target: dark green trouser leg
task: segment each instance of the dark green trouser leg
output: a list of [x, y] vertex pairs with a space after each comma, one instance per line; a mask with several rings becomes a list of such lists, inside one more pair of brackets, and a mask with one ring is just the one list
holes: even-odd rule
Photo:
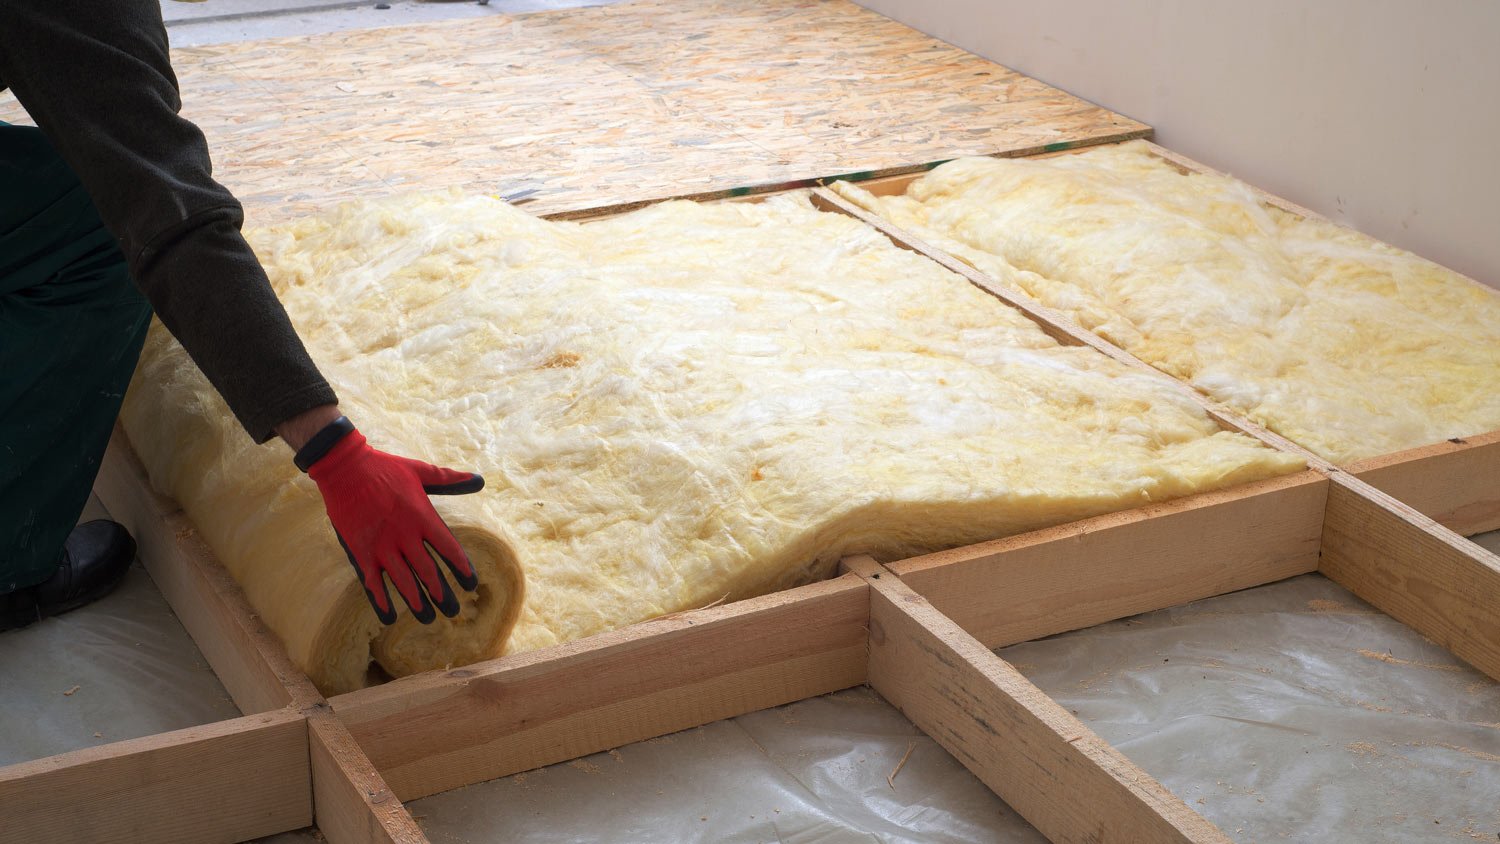
[[104, 229], [92, 203], [72, 173], [37, 129], [0, 124], [0, 594], [45, 581], [56, 569], [65, 540], [86, 503], [126, 387], [137, 360], [151, 316], [150, 308], [131, 280], [117, 243]]

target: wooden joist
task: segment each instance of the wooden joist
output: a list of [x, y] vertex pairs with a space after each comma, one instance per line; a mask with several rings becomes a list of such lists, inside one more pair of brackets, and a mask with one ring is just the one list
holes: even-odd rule
[[0, 840], [20, 842], [137, 842], [198, 844], [240, 841], [309, 826], [313, 817], [306, 722], [298, 712], [282, 710], [76, 751], [0, 769]]
[[869, 684], [1053, 842], [1144, 844], [1159, 842], [1230, 842], [1218, 829], [1095, 734], [1017, 671], [894, 576], [885, 576], [869, 557], [845, 562], [870, 583]]
[[1500, 681], [1500, 557], [1440, 526], [1408, 506], [1348, 476], [1335, 478], [1329, 489], [1319, 570], [1364, 600], [1423, 634], [1492, 678]]
[[314, 819], [324, 838], [336, 844], [426, 844], [427, 840], [411, 815], [391, 791], [344, 726], [328, 709], [311, 714], [308, 720]]
[[155, 583], [241, 711], [250, 714], [291, 706], [300, 708], [322, 700], [308, 678], [291, 661], [281, 643], [258, 618], [231, 575], [219, 564], [179, 506], [152, 491], [144, 470], [123, 431], [117, 425], [95, 483], [95, 491], [113, 519], [125, 526], [137, 540], [140, 558]]
[[903, 581], [986, 646], [996, 648], [1271, 582], [1316, 570], [1328, 482], [1312, 471], [1098, 517], [1004, 539], [897, 562], [889, 566]]
[[[116, 429], [94, 488], [113, 518], [125, 525], [139, 541], [141, 558], [161, 591], [242, 712], [271, 712], [276, 722], [296, 725], [303, 768], [300, 778], [288, 778], [273, 768], [264, 773], [277, 777], [288, 807], [307, 806], [295, 824], [270, 816], [280, 827], [256, 829], [255, 836], [307, 826], [315, 819], [324, 836], [335, 844], [418, 844], [427, 840], [305, 675], [293, 665], [277, 638], [260, 622], [237, 585], [205, 545], [177, 504], [152, 491], [139, 461], [122, 430]], [[174, 783], [158, 803], [195, 800], [194, 793]], [[128, 742], [107, 747], [110, 754], [133, 759], [142, 751]], [[204, 756], [237, 753], [238, 748], [223, 742], [205, 746]], [[213, 840], [214, 831], [187, 827], [187, 840]], [[238, 721], [198, 729], [213, 735], [236, 728]], [[245, 752], [250, 762], [262, 758], [258, 745]], [[153, 835], [131, 836], [119, 840], [156, 840]], [[109, 771], [129, 770], [117, 762]], [[232, 842], [249, 836], [235, 836], [221, 839]]]
[[1086, 346], [1135, 368], [1146, 365], [1127, 355], [1107, 341], [1080, 328], [1061, 312], [1033, 300], [1000, 284], [962, 261], [931, 245], [916, 235], [887, 222], [883, 218], [855, 205], [833, 191], [820, 187], [811, 192], [812, 203], [821, 210], [845, 214], [877, 230], [899, 247], [925, 256], [1027, 316], [1048, 336], [1065, 346]]
[[559, 646], [453, 670], [418, 675], [334, 698], [330, 704], [400, 798], [407, 800], [573, 758], [726, 718], [858, 685], [864, 681], [868, 600], [863, 582], [848, 576], [759, 598], [668, 616]]
[[1465, 536], [1500, 529], [1500, 430], [1365, 460], [1348, 466], [1347, 471], [1455, 532]]

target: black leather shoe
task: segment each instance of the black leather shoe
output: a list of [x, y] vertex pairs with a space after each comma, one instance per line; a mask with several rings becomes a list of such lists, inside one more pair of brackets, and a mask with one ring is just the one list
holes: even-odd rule
[[24, 627], [43, 618], [59, 615], [97, 600], [113, 591], [123, 579], [135, 557], [136, 544], [124, 527], [110, 520], [96, 520], [76, 526], [66, 541], [60, 565], [51, 578], [41, 584], [0, 596], [0, 631]]

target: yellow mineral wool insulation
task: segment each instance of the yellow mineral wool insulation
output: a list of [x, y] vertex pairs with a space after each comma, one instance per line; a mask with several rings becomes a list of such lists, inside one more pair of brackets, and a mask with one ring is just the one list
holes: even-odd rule
[[[488, 198], [433, 195], [345, 205], [333, 213], [250, 235], [291, 315], [351, 415], [376, 445], [487, 476], [482, 494], [436, 501], [446, 518], [466, 526], [465, 542], [484, 537], [500, 560], [508, 543], [525, 568], [527, 597], [507, 648], [535, 649], [667, 613], [763, 593], [827, 575], [841, 556], [859, 551], [887, 559], [986, 539], [1297, 470], [1303, 462], [1216, 427], [1198, 407], [1161, 383], [1084, 348], [1061, 347], [1017, 312], [854, 220], [813, 210], [804, 194], [753, 204], [668, 203], [594, 223], [550, 223]], [[158, 485], [181, 502], [271, 625], [325, 691], [357, 686], [370, 654], [395, 674], [501, 651], [490, 624], [516, 606], [519, 584], [508, 586], [451, 636], [441, 617], [419, 649], [393, 647], [379, 630], [324, 519], [313, 487], [294, 470], [284, 448], [251, 446], [174, 342], [157, 332], [126, 405], [126, 426]]]
[[1340, 464], [1500, 427], [1500, 296], [1450, 271], [1326, 220], [1306, 219], [1263, 205], [1249, 186], [1224, 176], [1182, 173], [1138, 142], [1039, 160], [959, 159], [910, 183], [905, 194], [879, 198], [854, 185], [837, 183], [839, 193], [1037, 300], [1072, 315], [1080, 324], [1310, 449]]
[[[177, 500], [244, 590], [254, 610], [283, 641], [293, 659], [328, 696], [363, 687], [372, 657], [394, 676], [487, 658], [501, 648], [519, 616], [524, 588], [523, 573], [505, 533], [470, 496], [439, 496], [432, 499], [467, 551], [481, 580], [474, 594], [455, 589], [462, 605], [459, 617], [425, 627], [414, 620], [393, 588], [389, 593], [401, 612], [395, 626], [381, 627], [328, 523], [317, 488], [291, 463], [290, 452], [282, 445], [255, 446], [232, 419], [225, 405], [177, 343], [157, 322], [153, 324], [120, 417], [154, 485]], [[397, 440], [379, 405], [344, 396], [344, 407], [378, 447], [405, 455], [438, 453]], [[348, 388], [336, 365], [323, 368], [341, 394]]]

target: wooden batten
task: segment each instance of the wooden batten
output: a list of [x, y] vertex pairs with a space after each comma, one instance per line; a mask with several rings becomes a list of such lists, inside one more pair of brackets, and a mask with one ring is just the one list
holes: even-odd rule
[[412, 816], [395, 796], [344, 726], [327, 708], [309, 715], [308, 723], [313, 797], [314, 821], [325, 839], [335, 844], [427, 844], [427, 840]]
[[1393, 498], [1349, 476], [1334, 476], [1328, 495], [1320, 571], [1371, 604], [1423, 634], [1491, 677], [1500, 680], [1500, 557], [1463, 538]]
[[145, 471], [122, 428], [116, 427], [96, 480], [94, 489], [112, 518], [128, 528], [138, 544], [140, 557], [155, 583], [241, 711], [250, 714], [291, 706], [300, 708], [322, 700], [309, 679], [291, 661], [280, 641], [259, 620], [232, 576], [223, 568], [184, 513], [172, 501], [153, 492]]
[[140, 842], [197, 844], [240, 841], [306, 827], [313, 821], [307, 728], [301, 713], [280, 710], [87, 749], [0, 768], [0, 840], [20, 842]]
[[[823, 180], [821, 186], [825, 186], [833, 182], [845, 180], [853, 182], [860, 188], [877, 197], [897, 196], [905, 193], [908, 186], [915, 181], [921, 178], [929, 168], [925, 168], [921, 171], [903, 174], [883, 175], [868, 179], [841, 179], [834, 177]], [[1012, 156], [995, 156], [999, 157], [1014, 157]], [[1022, 157], [1032, 157], [1030, 154]]]
[[[1088, 347], [1133, 368], [1161, 374], [1156, 370], [1113, 344], [1083, 329], [1062, 312], [1035, 301], [1017, 291], [1008, 288], [943, 250], [933, 246], [917, 236], [850, 202], [833, 191], [821, 187], [811, 190], [811, 202], [821, 210], [844, 214], [860, 221], [880, 232], [897, 246], [923, 255], [1024, 314], [1049, 336], [1062, 345]], [[1182, 387], [1195, 396], [1199, 393], [1184, 383]]]
[[1466, 535], [1500, 529], [1500, 430], [1480, 435], [1456, 439], [1358, 462], [1347, 467], [1347, 471], [1455, 532]]
[[888, 566], [908, 586], [988, 648], [996, 648], [1280, 580], [1317, 569], [1328, 481], [1314, 471], [1305, 472], [1094, 518], [994, 541], [901, 561]]
[[860, 578], [847, 576], [729, 605], [675, 614], [559, 646], [443, 672], [418, 675], [334, 698], [331, 705], [400, 799], [408, 800], [566, 760], [726, 718], [854, 686], [863, 682], [869, 600]]
[[855, 558], [845, 564], [868, 579], [871, 589], [868, 683], [1053, 842], [1089, 844], [1160, 842], [1230, 842], [1217, 828], [1095, 734], [1016, 670], [895, 577], [880, 577], [881, 571], [869, 558]]

